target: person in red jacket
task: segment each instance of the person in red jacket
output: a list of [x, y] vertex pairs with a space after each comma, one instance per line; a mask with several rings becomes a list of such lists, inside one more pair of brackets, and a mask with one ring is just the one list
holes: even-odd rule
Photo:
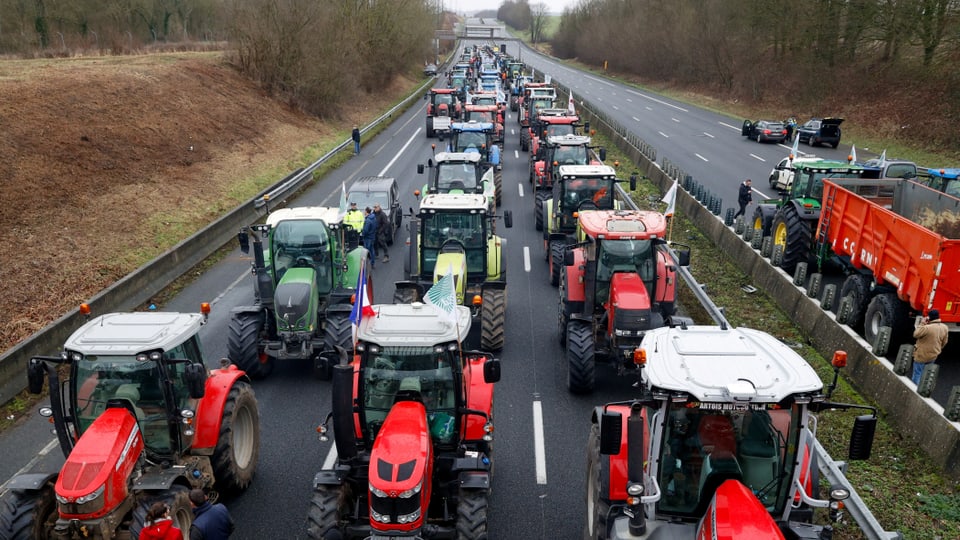
[[176, 527], [170, 515], [170, 508], [166, 502], [158, 501], [151, 506], [146, 516], [144, 527], [141, 531], [139, 536], [140, 540], [183, 540], [183, 535], [179, 528]]

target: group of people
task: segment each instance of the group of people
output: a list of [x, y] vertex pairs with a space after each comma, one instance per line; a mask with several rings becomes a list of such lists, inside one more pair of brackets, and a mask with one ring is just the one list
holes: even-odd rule
[[371, 268], [375, 268], [378, 252], [382, 255], [381, 262], [389, 263], [388, 244], [392, 231], [390, 219], [384, 211], [379, 203], [375, 203], [373, 207], [366, 207], [362, 213], [359, 209], [356, 202], [351, 202], [350, 207], [343, 220], [344, 224], [349, 226], [358, 233], [361, 241], [369, 253]]
[[140, 540], [227, 540], [236, 528], [227, 508], [221, 503], [212, 504], [203, 490], [198, 488], [190, 491], [189, 498], [194, 517], [190, 529], [186, 534], [178, 528], [171, 513], [171, 509], [168, 501], [158, 501], [152, 504], [146, 515], [144, 526], [139, 535]]

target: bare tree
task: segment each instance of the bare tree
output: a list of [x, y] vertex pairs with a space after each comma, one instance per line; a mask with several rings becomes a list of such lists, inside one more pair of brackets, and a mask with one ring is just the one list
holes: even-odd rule
[[545, 40], [543, 33], [545, 28], [547, 17], [547, 7], [545, 3], [541, 2], [531, 6], [530, 31], [531, 41], [534, 43], [538, 43]]

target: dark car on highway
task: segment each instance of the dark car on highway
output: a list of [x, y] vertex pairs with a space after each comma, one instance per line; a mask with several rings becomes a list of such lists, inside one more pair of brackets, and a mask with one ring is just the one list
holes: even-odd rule
[[423, 72], [425, 76], [436, 76], [438, 72], [438, 68], [436, 64], [427, 64], [424, 68]]
[[822, 145], [828, 145], [837, 148], [839, 144], [841, 136], [840, 124], [843, 122], [843, 118], [814, 118], [797, 127], [797, 134], [800, 143], [806, 143], [811, 146]]
[[786, 140], [787, 134], [786, 126], [781, 122], [777, 121], [761, 120], [754, 122], [748, 120], [744, 120], [741, 134], [749, 139], [755, 140], [759, 143], [769, 142], [780, 143]]
[[395, 178], [387, 177], [368, 176], [357, 179], [350, 188], [347, 194], [347, 200], [351, 203], [357, 203], [358, 208], [362, 210], [367, 207], [373, 208], [375, 204], [379, 203], [383, 211], [390, 220], [392, 227], [388, 239], [388, 245], [392, 245], [395, 234], [402, 224], [402, 213], [399, 198], [399, 187]]

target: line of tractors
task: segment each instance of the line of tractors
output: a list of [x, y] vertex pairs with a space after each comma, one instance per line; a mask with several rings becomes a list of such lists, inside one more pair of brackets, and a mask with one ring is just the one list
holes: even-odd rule
[[[252, 483], [259, 451], [259, 414], [251, 380], [268, 377], [277, 361], [308, 360], [317, 378], [331, 381], [332, 409], [320, 428], [322, 441], [332, 435], [337, 456], [331, 468], [315, 474], [305, 533], [311, 539], [488, 539], [488, 503], [493, 477], [493, 387], [501, 378], [500, 360], [492, 355], [505, 347], [506, 240], [497, 234], [497, 223], [512, 227], [512, 213], [497, 214], [503, 191], [497, 131], [489, 122], [451, 122], [442, 129], [431, 120], [441, 111], [459, 111], [459, 92], [434, 94], [454, 96], [443, 106], [428, 107], [428, 130], [451, 143], [416, 169], [429, 177], [408, 215], [404, 279], [395, 284], [393, 304], [360, 305], [374, 294], [365, 266], [369, 257], [343, 208], [309, 207], [276, 209], [237, 236], [242, 251], [252, 253], [253, 303], [232, 309], [227, 335], [228, 357], [216, 370], [207, 368], [198, 336], [210, 310], [205, 304], [199, 314], [148, 312], [107, 314], [91, 319], [67, 340], [60, 355], [31, 358], [27, 372], [30, 392], [40, 393], [48, 381], [51, 404], [41, 412], [52, 418], [66, 462], [61, 472], [14, 477], [0, 508], [0, 539], [138, 539], [151, 504], [165, 502], [180, 530], [188, 530], [192, 519], [187, 492], [199, 487], [213, 494], [243, 490]], [[509, 73], [521, 124], [520, 146], [530, 153], [529, 181], [534, 187], [533, 223], [542, 234], [548, 280], [558, 288], [558, 339], [564, 350], [571, 393], [595, 392], [597, 363], [638, 379], [635, 399], [598, 406], [593, 413], [587, 448], [584, 539], [716, 538], [831, 538], [831, 529], [813, 516], [822, 507], [836, 520], [850, 491], [837, 485], [821, 495], [813, 413], [830, 409], [865, 409], [851, 436], [850, 459], [868, 459], [877, 417], [872, 408], [829, 401], [846, 355], [836, 353], [834, 381], [827, 389], [802, 357], [769, 335], [751, 329], [695, 325], [676, 302], [679, 267], [690, 264], [690, 248], [666, 241], [667, 219], [659, 212], [630, 210], [614, 195], [620, 180], [573, 110], [557, 108], [554, 88], [530, 82], [517, 61], [475, 49], [463, 54], [479, 72]], [[449, 306], [430, 294], [449, 285]]]

